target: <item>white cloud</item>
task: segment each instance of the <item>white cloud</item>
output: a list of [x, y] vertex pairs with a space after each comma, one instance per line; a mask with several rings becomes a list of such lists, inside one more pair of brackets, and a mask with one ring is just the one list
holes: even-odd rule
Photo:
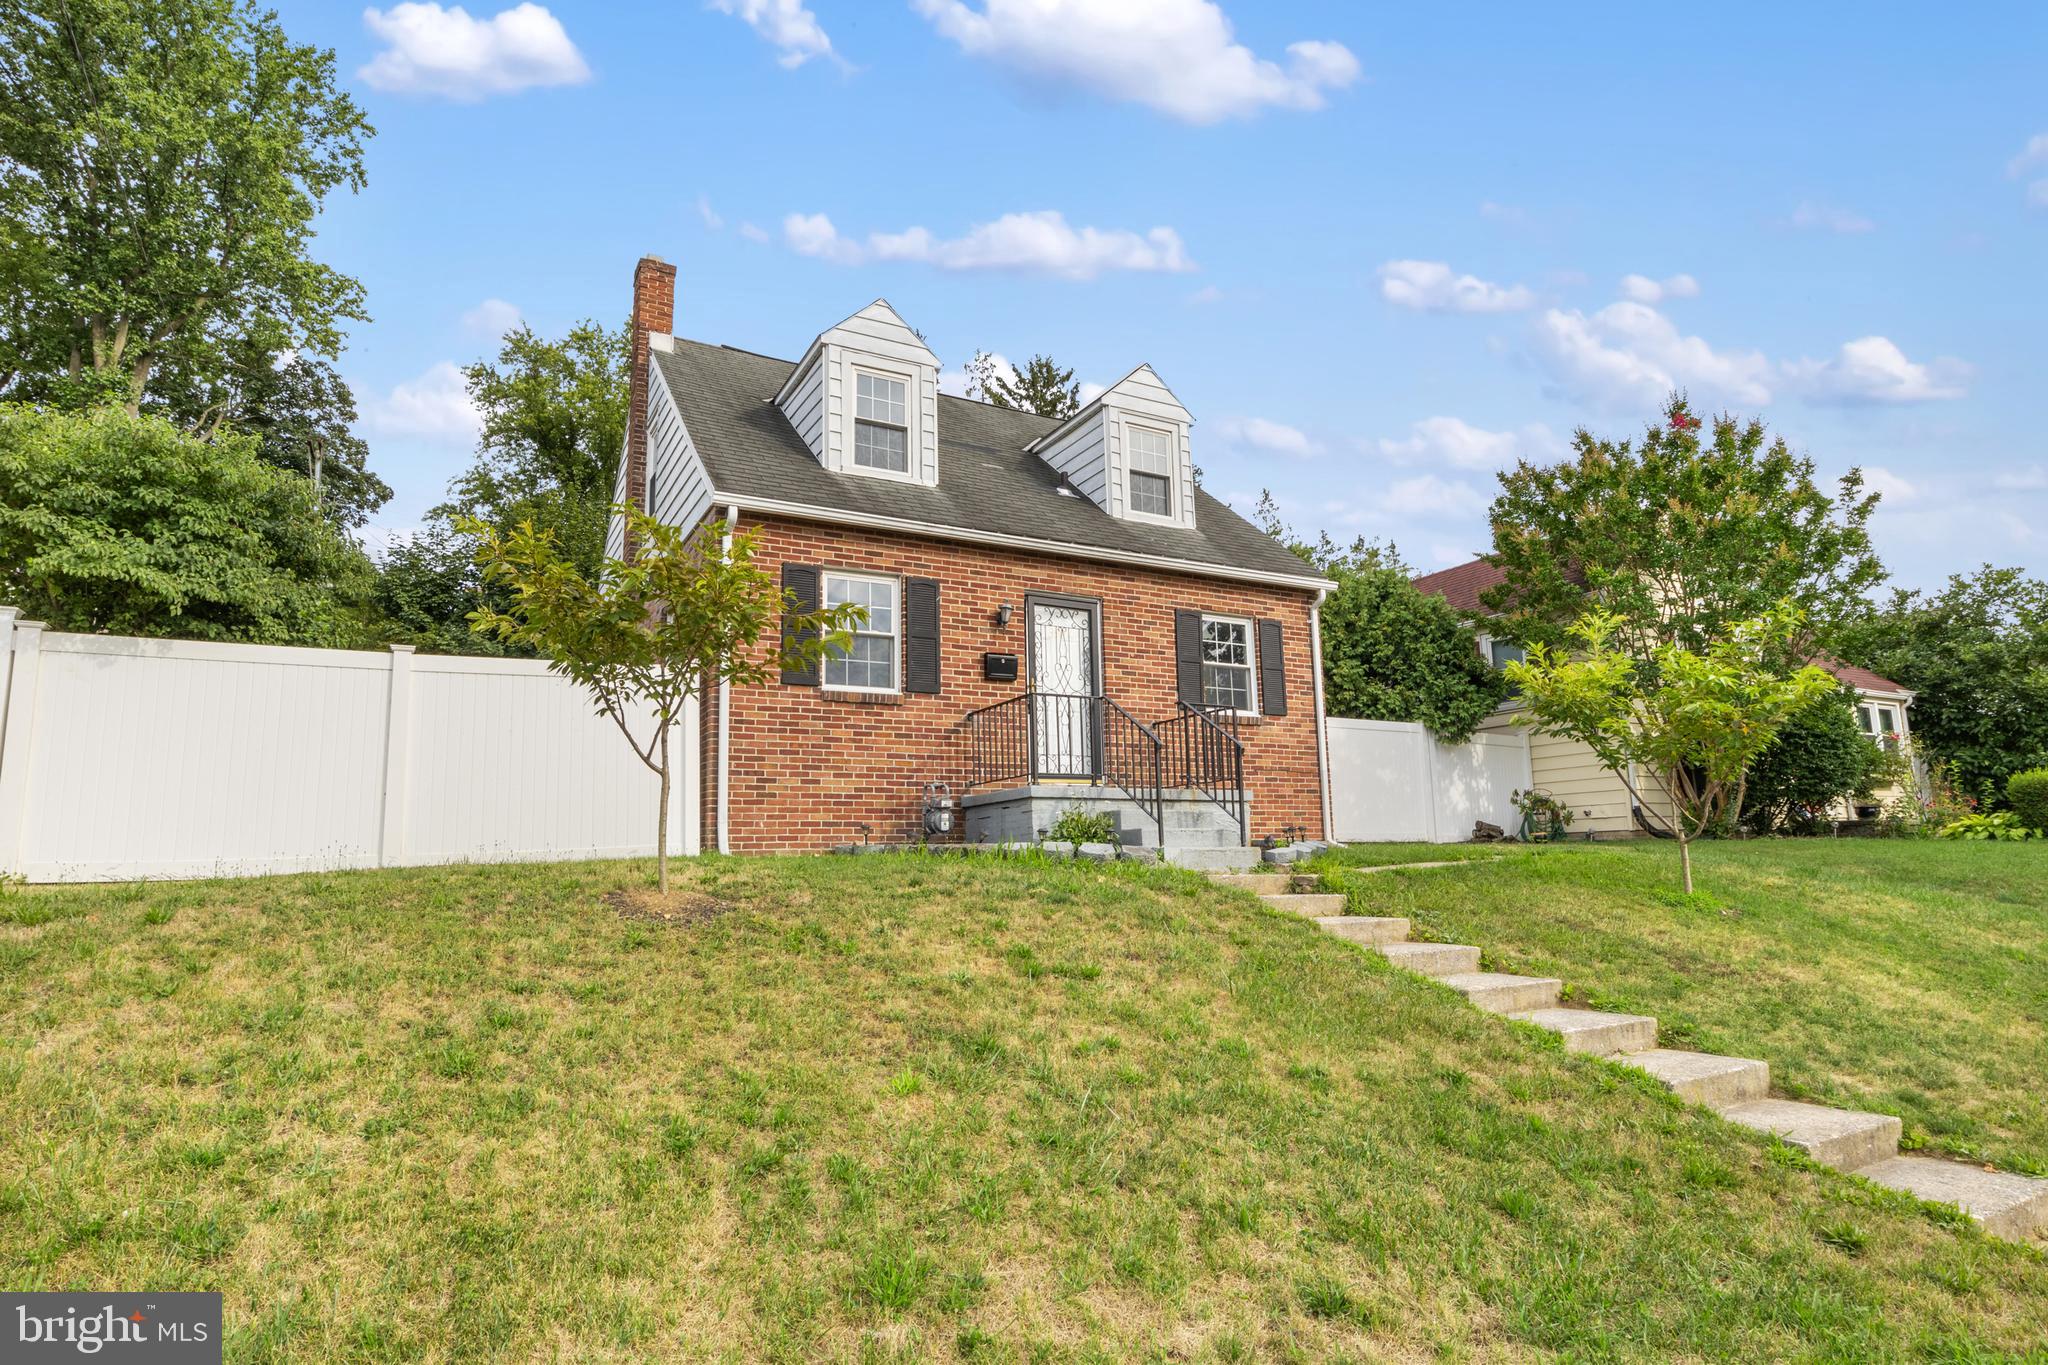
[[495, 340], [516, 329], [522, 322], [521, 312], [516, 305], [498, 298], [488, 298], [463, 314], [461, 321], [465, 330], [473, 334]]
[[[941, 392], [959, 396], [966, 396], [970, 378], [964, 365], [960, 368], [948, 370], [942, 369], [938, 378], [938, 385]], [[1003, 354], [991, 352], [990, 357], [994, 364], [994, 375], [1008, 381], [1014, 381], [1017, 376], [1013, 365]]]
[[1660, 280], [1637, 274], [1629, 274], [1622, 279], [1620, 289], [1623, 297], [1639, 303], [1654, 304], [1667, 299], [1693, 298], [1698, 296], [1700, 289], [1695, 277], [1681, 273]]
[[407, 438], [454, 445], [472, 443], [480, 428], [480, 418], [468, 395], [463, 373], [453, 362], [443, 361], [431, 366], [418, 377], [395, 385], [385, 396], [372, 398], [365, 406], [366, 423], [374, 433], [388, 437]]
[[1418, 517], [1449, 517], [1474, 515], [1485, 511], [1490, 504], [1489, 496], [1479, 488], [1463, 480], [1445, 480], [1433, 474], [1424, 474], [1396, 481], [1384, 490], [1378, 501], [1380, 509], [1391, 515]]
[[1564, 445], [1546, 425], [1530, 424], [1517, 431], [1488, 431], [1451, 416], [1434, 416], [1413, 423], [1409, 435], [1398, 439], [1382, 438], [1367, 444], [1366, 449], [1396, 463], [1445, 465], [1466, 470], [1498, 470], [1524, 458], [1541, 459], [1560, 455]]
[[790, 214], [783, 222], [785, 241], [797, 253], [846, 265], [877, 261], [914, 261], [953, 271], [995, 270], [1047, 274], [1074, 280], [1089, 280], [1107, 271], [1188, 272], [1195, 269], [1178, 234], [1169, 227], [1155, 227], [1142, 234], [1130, 230], [1071, 227], [1057, 210], [1007, 214], [993, 222], [975, 226], [963, 236], [946, 240], [917, 225], [896, 233], [871, 233], [862, 241], [840, 235], [826, 214]]
[[[2008, 163], [2008, 177], [2018, 179], [2048, 164], [2048, 132], [2035, 134], [2020, 152]], [[2031, 180], [2026, 189], [2026, 201], [2032, 208], [2048, 208], [2048, 178], [2037, 177]]]
[[1844, 235], [1858, 235], [1874, 231], [1876, 224], [1866, 217], [1849, 210], [1817, 201], [1809, 200], [1802, 202], [1795, 208], [1787, 221], [1794, 229], [1823, 231]]
[[738, 228], [740, 235], [747, 240], [759, 243], [765, 243], [771, 241], [771, 236], [766, 230], [751, 222], [742, 221]]
[[1085, 407], [1108, 390], [1109, 386], [1095, 381], [1082, 381], [1079, 386], [1078, 395], [1078, 401], [1081, 406]]
[[1361, 72], [1355, 56], [1340, 43], [1302, 40], [1288, 45], [1286, 65], [1262, 58], [1235, 41], [1229, 19], [1212, 0], [984, 0], [980, 9], [960, 0], [912, 0], [915, 8], [964, 53], [996, 62], [1028, 80], [1080, 88], [1110, 99], [1138, 103], [1190, 124], [1208, 124], [1270, 108], [1317, 109], [1324, 105], [1326, 92], [1353, 84]]
[[1470, 275], [1456, 275], [1446, 262], [1396, 259], [1380, 266], [1381, 294], [1386, 301], [1404, 307], [1425, 311], [1471, 313], [1493, 313], [1524, 310], [1537, 302], [1534, 293], [1523, 285], [1501, 286]]
[[536, 87], [578, 84], [588, 79], [591, 71], [557, 19], [544, 6], [525, 2], [487, 19], [474, 18], [461, 7], [408, 0], [385, 11], [367, 8], [362, 17], [367, 28], [387, 45], [358, 73], [372, 88], [399, 93], [440, 96], [466, 102]]
[[1523, 227], [1529, 224], [1530, 216], [1526, 210], [1518, 206], [1488, 200], [1481, 203], [1478, 210], [1480, 217], [1514, 227]]
[[2048, 491], [2048, 466], [2036, 464], [2001, 472], [1993, 478], [1994, 487], [2006, 491]]
[[1755, 351], [1717, 350], [1700, 337], [1683, 335], [1671, 321], [1648, 304], [1620, 300], [1590, 315], [1574, 310], [1547, 309], [1534, 328], [1534, 355], [1559, 389], [1577, 399], [1621, 410], [1652, 409], [1674, 389], [1702, 389], [1721, 399], [1755, 407], [1770, 402], [1772, 366], [1764, 356]]
[[1299, 458], [1312, 457], [1320, 452], [1321, 446], [1305, 433], [1293, 426], [1259, 417], [1225, 417], [1217, 420], [1215, 427], [1218, 437], [1228, 445], [1265, 454]]
[[813, 57], [835, 57], [830, 40], [813, 13], [799, 0], [710, 0], [710, 8], [742, 19], [765, 41], [778, 49], [778, 64], [788, 69], [797, 68]]
[[717, 231], [723, 228], [725, 219], [718, 214], [710, 203], [707, 196], [700, 193], [696, 200], [695, 207], [700, 219], [708, 230]]
[[1883, 504], [1894, 507], [1916, 500], [1921, 494], [1920, 488], [1912, 482], [1883, 466], [1870, 466], [1863, 471], [1867, 490], [1880, 494]]
[[1927, 364], [1909, 360], [1895, 343], [1882, 336], [1868, 336], [1845, 343], [1836, 356], [1826, 361], [1800, 360], [1786, 366], [1786, 378], [1814, 401], [1849, 404], [1919, 402], [1962, 398], [1970, 368], [1962, 362], [1945, 356]]

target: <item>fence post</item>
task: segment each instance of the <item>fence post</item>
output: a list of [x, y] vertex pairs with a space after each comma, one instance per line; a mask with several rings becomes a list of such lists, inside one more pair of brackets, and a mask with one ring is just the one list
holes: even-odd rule
[[1438, 768], [1438, 746], [1434, 735], [1424, 726], [1417, 726], [1420, 747], [1422, 787], [1424, 793], [1425, 837], [1430, 844], [1438, 843], [1440, 830], [1439, 806], [1441, 799]]
[[404, 828], [409, 780], [410, 740], [412, 697], [411, 681], [414, 646], [394, 644], [389, 647], [391, 656], [387, 716], [386, 747], [383, 768], [382, 821], [378, 860], [378, 866], [398, 866], [404, 857]]
[[17, 608], [0, 608], [0, 656], [7, 660], [3, 689], [0, 693], [0, 875], [24, 875], [26, 870], [23, 842], [27, 793], [40, 666], [42, 622], [19, 621]]

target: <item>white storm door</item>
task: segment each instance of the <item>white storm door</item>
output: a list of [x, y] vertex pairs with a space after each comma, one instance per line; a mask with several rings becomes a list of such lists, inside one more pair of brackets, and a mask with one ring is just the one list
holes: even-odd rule
[[1094, 752], [1096, 649], [1093, 613], [1085, 607], [1042, 603], [1031, 603], [1030, 658], [1034, 736], [1039, 776], [1091, 778], [1095, 775]]

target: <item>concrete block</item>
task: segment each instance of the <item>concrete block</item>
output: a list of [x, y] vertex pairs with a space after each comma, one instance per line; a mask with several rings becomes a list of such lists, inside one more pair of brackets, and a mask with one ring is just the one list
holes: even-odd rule
[[1148, 847], [1129, 844], [1119, 845], [1119, 857], [1124, 860], [1154, 863], [1160, 861], [1161, 850]]
[[1509, 1017], [1557, 1033], [1567, 1051], [1596, 1056], [1611, 1056], [1622, 1053], [1639, 1052], [1656, 1046], [1657, 1021], [1652, 1017], [1563, 1008], [1547, 1008], [1513, 1013]]
[[1164, 850], [1164, 861], [1173, 865], [1193, 870], [1212, 871], [1245, 871], [1259, 865], [1259, 850], [1243, 846], [1227, 848], [1188, 848], [1169, 844]]
[[1263, 853], [1263, 860], [1269, 864], [1288, 865], [1298, 861], [1300, 854], [1292, 847], [1267, 848]]
[[1340, 893], [1286, 893], [1261, 893], [1259, 899], [1271, 907], [1309, 916], [1324, 916], [1340, 914], [1348, 907], [1348, 898]]
[[1102, 863], [1114, 861], [1117, 855], [1116, 846], [1106, 843], [1086, 842], [1077, 846], [1076, 855], [1081, 859], [1093, 862]]
[[1064, 841], [1047, 840], [1040, 843], [1039, 847], [1042, 852], [1054, 858], [1064, 860], [1073, 858], [1075, 854], [1075, 846], [1072, 842]]
[[1409, 920], [1401, 917], [1326, 916], [1316, 918], [1316, 923], [1326, 932], [1345, 940], [1366, 945], [1378, 945], [1396, 943], [1406, 940], [1411, 928]]
[[1439, 978], [1478, 972], [1481, 951], [1475, 946], [1426, 943], [1391, 942], [1378, 945], [1378, 951], [1397, 967], [1424, 975]]
[[1930, 1157], [1898, 1156], [1858, 1169], [1855, 1174], [1889, 1188], [1906, 1191], [1924, 1200], [1957, 1205], [1993, 1235], [2015, 1241], [2048, 1235], [2048, 1181]]
[[1769, 1088], [1769, 1066], [1764, 1061], [1651, 1047], [1624, 1058], [1625, 1063], [1645, 1071], [1686, 1101], [1721, 1108], [1765, 1098]]
[[1212, 872], [1208, 877], [1216, 885], [1273, 895], [1285, 894], [1294, 888], [1294, 878], [1283, 872], [1265, 873]]
[[1725, 1118], [1753, 1129], [1778, 1135], [1782, 1140], [1805, 1151], [1818, 1162], [1842, 1171], [1856, 1171], [1896, 1156], [1902, 1121], [1893, 1116], [1838, 1109], [1787, 1100], [1763, 1099], [1721, 1109]]
[[1510, 974], [1475, 971], [1442, 977], [1442, 983], [1463, 994], [1474, 1006], [1496, 1013], [1511, 1013], [1554, 1007], [1560, 999], [1562, 984], [1558, 979], [1528, 977]]

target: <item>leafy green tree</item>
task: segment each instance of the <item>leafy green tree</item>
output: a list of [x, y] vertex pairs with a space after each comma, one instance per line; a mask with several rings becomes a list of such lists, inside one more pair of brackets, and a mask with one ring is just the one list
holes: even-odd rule
[[1876, 786], [1887, 756], [1860, 728], [1855, 714], [1856, 698], [1853, 692], [1840, 687], [1788, 721], [1775, 739], [1753, 762], [1747, 774], [1743, 804], [1738, 816], [1742, 824], [1758, 833], [1797, 831], [1810, 826], [1814, 815], [1839, 800], [1866, 795]]
[[84, 405], [115, 400], [137, 413], [159, 369], [171, 360], [205, 373], [222, 368], [221, 349], [256, 330], [270, 328], [282, 349], [331, 355], [340, 347], [343, 320], [365, 320], [361, 285], [309, 255], [315, 218], [330, 192], [364, 184], [363, 144], [373, 130], [336, 79], [332, 52], [291, 43], [273, 15], [244, 0], [68, 0], [60, 5], [0, 5], [0, 384], [0, 394]]
[[978, 352], [969, 365], [970, 382], [969, 395], [1001, 407], [1030, 411], [1044, 417], [1062, 419], [1072, 415], [1080, 409], [1079, 390], [1072, 368], [1063, 368], [1047, 355], [1034, 355], [1021, 370], [1006, 376], [988, 352]]
[[1722, 415], [1706, 429], [1679, 394], [1637, 442], [1605, 440], [1579, 429], [1573, 458], [1549, 467], [1522, 462], [1500, 476], [1502, 490], [1490, 509], [1495, 559], [1506, 581], [1482, 596], [1488, 608], [1502, 616], [1502, 632], [1522, 641], [1557, 646], [1570, 638], [1572, 624], [1594, 606], [1612, 623], [1612, 643], [1642, 665], [1663, 645], [1699, 652], [1727, 639], [1730, 628], [1788, 604], [1803, 617], [1808, 634], [1785, 642], [1786, 663], [1804, 653], [1812, 635], [1825, 638], [1884, 576], [1866, 528], [1878, 496], [1864, 491], [1861, 471], [1851, 470], [1831, 493], [1816, 480], [1814, 463], [1769, 434], [1761, 422]]
[[475, 630], [544, 655], [553, 669], [588, 689], [600, 713], [613, 719], [640, 761], [659, 776], [658, 887], [668, 892], [668, 813], [671, 791], [671, 733], [688, 700], [724, 685], [762, 685], [784, 668], [807, 667], [829, 651], [846, 649], [866, 609], [845, 604], [803, 612], [768, 570], [755, 564], [755, 534], [746, 531], [725, 540], [721, 528], [705, 525], [687, 532], [623, 504], [616, 508], [639, 550], [632, 562], [605, 561], [595, 575], [587, 575], [563, 551], [555, 533], [526, 520], [507, 534], [475, 518], [463, 518], [456, 529], [479, 540], [478, 560], [488, 581], [508, 591], [505, 608], [482, 607], [469, 616]]
[[546, 339], [524, 325], [504, 336], [497, 359], [466, 366], [467, 389], [482, 419], [478, 459], [451, 487], [449, 501], [435, 511], [438, 517], [477, 519], [504, 534], [526, 520], [554, 534], [559, 549], [586, 577], [594, 574], [602, 560], [608, 519], [625, 436], [630, 356], [626, 327], [608, 329], [591, 319], [572, 326], [561, 339]]
[[205, 442], [154, 416], [131, 417], [115, 407], [84, 414], [0, 405], [0, 598], [63, 630], [273, 643], [362, 644], [370, 567], [365, 555], [320, 513], [306, 481], [262, 463], [254, 437], [229, 432]]
[[2022, 570], [1984, 565], [1973, 573], [1953, 575], [1939, 592], [1895, 590], [1888, 602], [1845, 626], [1835, 637], [1835, 651], [1847, 661], [1866, 667], [1915, 690], [1911, 726], [1915, 744], [1948, 764], [1960, 789], [1987, 804], [1998, 804], [2010, 774], [2048, 763], [2048, 582], [2026, 577]]
[[1800, 633], [1800, 618], [1789, 605], [1779, 605], [1756, 619], [1729, 624], [1723, 635], [1698, 652], [1672, 643], [1656, 646], [1647, 667], [1617, 643], [1624, 619], [1597, 607], [1572, 625], [1563, 648], [1532, 642], [1526, 662], [1510, 662], [1503, 670], [1527, 703], [1519, 721], [1584, 744], [1622, 781], [1638, 804], [1644, 804], [1644, 777], [1663, 791], [1674, 809], [1685, 893], [1694, 892], [1690, 850], [1693, 839], [1723, 824], [1744, 807], [1747, 770], [1790, 720], [1836, 687], [1833, 677], [1811, 664], [1788, 672], [1781, 662]]
[[390, 546], [379, 559], [372, 603], [390, 638], [432, 653], [479, 655], [530, 654], [529, 650], [508, 643], [494, 634], [481, 634], [471, 629], [468, 615], [488, 606], [506, 607], [507, 593], [487, 582], [476, 560], [476, 543], [444, 521], [434, 521], [417, 533]]

